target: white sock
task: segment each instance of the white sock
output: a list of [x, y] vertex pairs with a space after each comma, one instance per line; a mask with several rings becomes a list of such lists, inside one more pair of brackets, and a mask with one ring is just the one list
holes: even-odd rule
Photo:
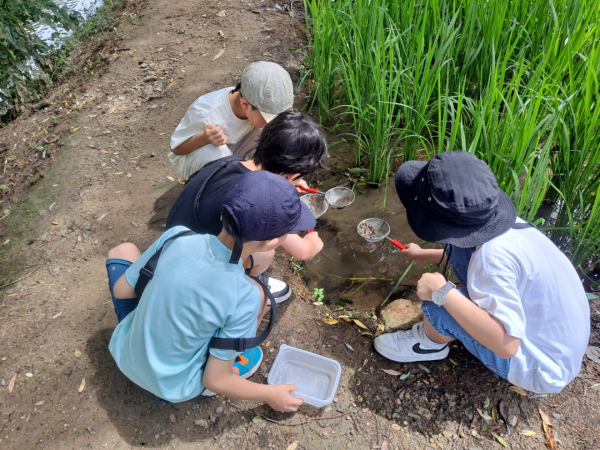
[[447, 345], [447, 343], [439, 343], [432, 340], [427, 334], [423, 323], [421, 323], [420, 331], [419, 333], [421, 338], [423, 339], [424, 343], [431, 347], [436, 348], [441, 348]]

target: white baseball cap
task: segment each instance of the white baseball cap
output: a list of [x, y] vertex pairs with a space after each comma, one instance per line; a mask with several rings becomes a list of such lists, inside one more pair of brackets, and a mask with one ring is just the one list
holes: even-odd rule
[[241, 86], [240, 93], [251, 105], [257, 108], [267, 123], [274, 119], [280, 113], [293, 107], [293, 85], [289, 73], [282, 67], [276, 63], [264, 61], [260, 61], [248, 65], [244, 70], [241, 77]]

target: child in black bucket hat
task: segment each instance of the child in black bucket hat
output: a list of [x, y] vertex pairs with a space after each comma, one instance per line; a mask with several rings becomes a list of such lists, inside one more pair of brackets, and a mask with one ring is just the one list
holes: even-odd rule
[[417, 295], [423, 302], [424, 321], [407, 331], [382, 335], [375, 340], [375, 349], [385, 357], [400, 362], [439, 360], [448, 356], [450, 342], [458, 340], [494, 373], [520, 387], [538, 393], [560, 392], [578, 373], [590, 336], [590, 309], [583, 287], [573, 266], [564, 254], [545, 236], [533, 226], [518, 218], [512, 202], [498, 186], [494, 176], [487, 164], [467, 152], [456, 151], [439, 154], [429, 162], [411, 161], [402, 165], [396, 176], [397, 192], [406, 209], [408, 222], [415, 233], [425, 241], [447, 244], [445, 249], [423, 249], [413, 242], [401, 253], [414, 260], [449, 265], [463, 287], [459, 289], [441, 273], [424, 273], [417, 284]]

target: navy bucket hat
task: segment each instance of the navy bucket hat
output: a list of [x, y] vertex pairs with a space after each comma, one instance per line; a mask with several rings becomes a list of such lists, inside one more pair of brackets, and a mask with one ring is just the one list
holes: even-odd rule
[[489, 166], [469, 152], [459, 151], [441, 153], [428, 162], [420, 161], [410, 161], [403, 164], [396, 174], [396, 189], [401, 201], [406, 208], [408, 223], [419, 238], [429, 242], [449, 244], [462, 248], [476, 247], [506, 232], [515, 222], [517, 216], [515, 208], [509, 197], [499, 188], [496, 180]]
[[306, 231], [314, 228], [316, 222], [309, 208], [301, 202], [296, 190], [287, 179], [275, 174], [263, 170], [249, 172], [239, 177], [229, 191], [222, 208], [227, 210], [236, 222], [237, 231], [242, 239], [257, 241], [264, 241], [280, 237], [292, 231]]

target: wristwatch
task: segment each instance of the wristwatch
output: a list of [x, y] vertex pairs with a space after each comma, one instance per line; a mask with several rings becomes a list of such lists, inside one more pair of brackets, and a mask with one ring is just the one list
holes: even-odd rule
[[455, 284], [449, 281], [437, 291], [433, 292], [432, 296], [432, 300], [436, 305], [441, 306], [447, 301], [446, 297], [448, 293], [451, 289], [456, 288]]

